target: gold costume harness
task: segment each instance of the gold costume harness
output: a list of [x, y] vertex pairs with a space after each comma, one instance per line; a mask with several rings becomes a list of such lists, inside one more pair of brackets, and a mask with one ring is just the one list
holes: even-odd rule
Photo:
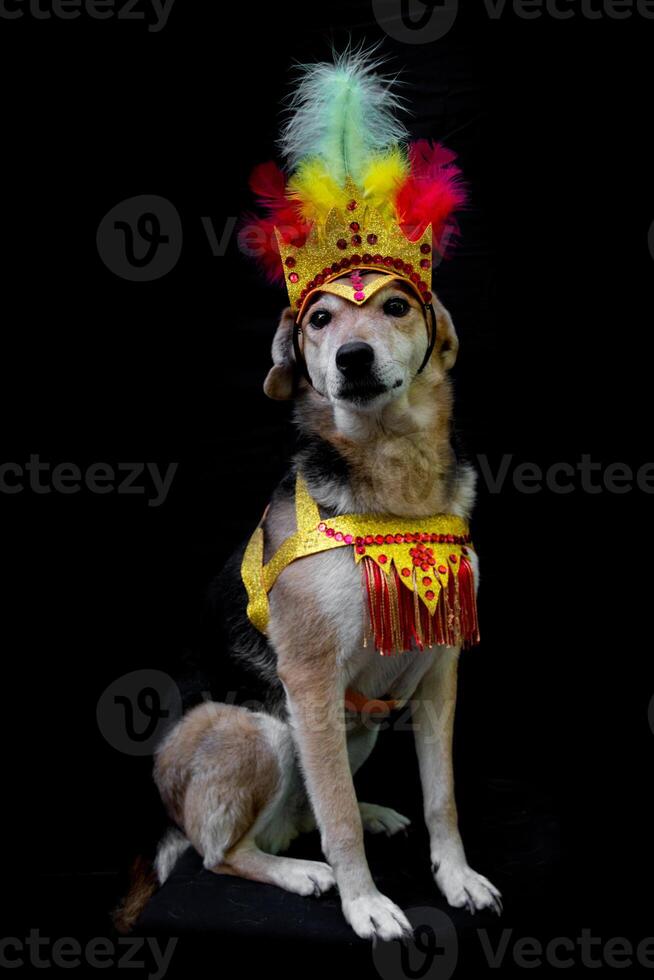
[[264, 517], [249, 541], [242, 562], [241, 573], [248, 597], [247, 615], [254, 626], [265, 635], [269, 618], [268, 595], [282, 571], [292, 562], [310, 555], [346, 547], [351, 548], [355, 562], [362, 565], [370, 628], [363, 641], [371, 634], [380, 653], [387, 654], [435, 645], [470, 646], [479, 641], [474, 577], [470, 561], [471, 539], [466, 521], [455, 515], [441, 514], [430, 517], [411, 519], [370, 515], [345, 515], [327, 519], [322, 518], [302, 476], [298, 472], [295, 493], [297, 531], [287, 538], [268, 562], [264, 563]]

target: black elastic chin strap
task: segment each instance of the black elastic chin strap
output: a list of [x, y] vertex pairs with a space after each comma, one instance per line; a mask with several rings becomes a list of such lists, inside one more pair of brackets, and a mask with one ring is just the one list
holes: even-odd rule
[[[423, 371], [430, 359], [434, 349], [437, 335], [435, 312], [431, 303], [425, 303], [425, 317], [429, 340], [427, 349], [424, 357], [416, 376]], [[428, 310], [429, 316], [427, 314]]]
[[[431, 303], [424, 304], [426, 324], [429, 340], [425, 355], [421, 364], [416, 374], [416, 376], [422, 372], [428, 363], [434, 350], [437, 334], [435, 312]], [[302, 374], [312, 388], [317, 391], [309, 374], [305, 359], [301, 350], [299, 342], [299, 337], [301, 330], [299, 323], [295, 321], [292, 334], [293, 348], [296, 362], [299, 367]]]

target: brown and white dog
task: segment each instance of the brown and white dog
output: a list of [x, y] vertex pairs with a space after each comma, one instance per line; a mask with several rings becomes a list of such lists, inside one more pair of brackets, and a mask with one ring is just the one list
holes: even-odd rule
[[[160, 844], [155, 866], [159, 882], [164, 882], [181, 851], [192, 844], [209, 870], [270, 883], [303, 895], [319, 894], [337, 884], [345, 917], [359, 937], [390, 940], [408, 935], [412, 928], [402, 911], [376, 888], [366, 861], [362, 831], [396, 833], [410, 822], [392, 809], [357, 801], [352, 777], [374, 748], [378, 727], [355, 715], [344, 724], [344, 692], [350, 686], [370, 698], [390, 697], [403, 704], [412, 699], [415, 737], [435, 882], [451, 906], [501, 911], [501, 896], [492, 883], [468, 865], [458, 828], [452, 769], [452, 739], [459, 649], [441, 646], [385, 658], [363, 643], [364, 627], [360, 572], [346, 551], [335, 550], [306, 557], [287, 566], [271, 591], [267, 638], [257, 633], [245, 616], [246, 595], [239, 574], [241, 554], [234, 557], [223, 578], [223, 602], [230, 631], [229, 652], [265, 692], [261, 710], [253, 711], [236, 704], [205, 703], [189, 711], [166, 737], [156, 755], [155, 780], [174, 826]], [[470, 467], [457, 463], [450, 441], [452, 397], [448, 372], [456, 360], [458, 343], [450, 315], [435, 299], [436, 343], [427, 367], [418, 374], [427, 344], [424, 308], [411, 289], [392, 279], [360, 307], [337, 295], [317, 292], [302, 315], [300, 345], [312, 384], [298, 377], [292, 342], [293, 316], [285, 310], [273, 341], [273, 365], [263, 388], [272, 399], [296, 397], [296, 420], [304, 440], [290, 476], [275, 491], [264, 522], [266, 560], [295, 529], [294, 476], [299, 470], [323, 515], [362, 513], [416, 517], [446, 513], [468, 518], [473, 504], [475, 476]], [[318, 825], [327, 864], [279, 856], [296, 835]], [[366, 284], [379, 278], [378, 272], [364, 273]]]

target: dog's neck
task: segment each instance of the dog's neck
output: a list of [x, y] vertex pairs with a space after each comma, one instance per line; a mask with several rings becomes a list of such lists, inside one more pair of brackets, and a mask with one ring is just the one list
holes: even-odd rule
[[420, 377], [409, 390], [376, 412], [360, 412], [345, 406], [336, 405], [310, 391], [303, 395], [296, 412], [296, 420], [306, 439], [306, 446], [297, 454], [296, 461], [317, 503], [331, 514], [372, 513], [413, 517], [452, 512], [468, 519], [474, 500], [474, 474], [469, 467], [459, 468], [450, 442], [452, 399], [451, 387], [447, 379], [431, 380]]

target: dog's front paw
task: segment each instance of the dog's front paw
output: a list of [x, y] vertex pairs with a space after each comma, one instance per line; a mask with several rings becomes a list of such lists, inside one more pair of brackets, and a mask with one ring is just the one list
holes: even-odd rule
[[459, 908], [465, 907], [472, 915], [477, 910], [489, 908], [501, 916], [503, 909], [500, 891], [486, 878], [465, 864], [456, 864], [443, 862], [438, 868], [434, 868], [436, 884], [451, 906]]
[[364, 829], [373, 833], [385, 833], [388, 837], [401, 831], [406, 831], [411, 822], [407, 817], [390, 808], [368, 803], [359, 803], [359, 808]]
[[343, 911], [345, 918], [359, 937], [366, 939], [389, 941], [410, 938], [413, 933], [412, 927], [401, 909], [385, 896], [378, 892], [374, 892], [348, 901], [343, 900]]

